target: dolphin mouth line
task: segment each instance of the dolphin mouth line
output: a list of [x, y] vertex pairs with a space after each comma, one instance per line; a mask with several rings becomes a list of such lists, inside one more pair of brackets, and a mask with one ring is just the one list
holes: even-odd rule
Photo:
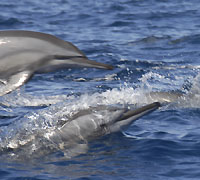
[[58, 60], [72, 59], [79, 58], [88, 58], [85, 56], [72, 56], [58, 55], [53, 55], [53, 59], [54, 58]]
[[59, 60], [65, 60], [69, 59], [69, 60], [73, 59], [75, 63], [76, 61], [76, 59], [83, 59], [84, 61], [85, 62], [77, 61], [81, 64], [85, 64], [83, 63], [90, 65], [87, 67], [92, 66], [90, 67], [94, 66], [94, 68], [98, 68], [103, 69], [112, 70], [115, 68], [111, 65], [110, 65], [102, 63], [92, 60], [89, 59], [85, 56], [73, 56], [57, 55], [53, 55], [52, 59], [53, 58]]
[[122, 115], [119, 119], [121, 121], [137, 115], [138, 115], [147, 111], [153, 111], [158, 108], [162, 106], [161, 105], [159, 102], [155, 102], [150, 104], [149, 104], [145, 106], [138, 108], [134, 110], [129, 110]]

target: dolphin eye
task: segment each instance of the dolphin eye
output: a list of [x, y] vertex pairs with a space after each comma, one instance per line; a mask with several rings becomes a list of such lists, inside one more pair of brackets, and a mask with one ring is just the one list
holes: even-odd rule
[[107, 128], [107, 125], [106, 124], [102, 124], [101, 123], [100, 128], [105, 129], [103, 128]]
[[109, 130], [108, 125], [104, 123], [105, 124], [101, 124], [100, 127], [103, 134], [106, 134]]

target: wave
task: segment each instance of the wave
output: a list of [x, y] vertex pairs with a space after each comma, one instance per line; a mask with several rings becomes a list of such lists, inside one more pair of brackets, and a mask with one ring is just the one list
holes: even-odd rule
[[13, 17], [8, 18], [0, 17], [0, 23], [1, 27], [10, 27], [8, 28], [12, 27], [17, 26], [24, 24], [24, 22], [17, 18], [13, 18]]
[[[176, 82], [176, 80], [172, 81], [160, 74], [151, 72], [144, 74], [140, 80], [140, 86], [134, 88], [127, 84], [120, 88], [114, 88], [105, 92], [85, 93], [79, 96], [70, 95], [66, 96], [59, 96], [39, 97], [29, 96], [22, 94], [18, 94], [18, 98], [14, 97], [6, 98], [7, 104], [4, 109], [12, 112], [12, 105], [25, 107], [30, 105], [45, 106], [36, 110], [32, 108], [32, 113], [29, 108], [29, 113], [21, 113], [19, 117], [14, 117], [12, 122], [9, 125], [5, 124], [1, 129], [1, 148], [14, 148], [32, 141], [36, 144], [30, 144], [35, 146], [39, 146], [38, 142], [40, 142], [44, 132], [47, 134], [52, 132], [56, 129], [58, 124], [65, 121], [75, 114], [83, 110], [98, 106], [112, 106], [125, 107], [129, 108], [146, 104], [157, 101], [161, 101], [166, 102], [166, 99], [173, 102], [160, 109], [160, 111], [169, 109], [198, 108], [200, 100], [200, 75], [199, 75], [192, 79], [192, 85], [189, 91], [184, 92], [184, 96], [179, 97], [171, 95], [177, 92], [160, 92], [157, 90], [162, 90], [164, 86], [161, 86], [161, 82], [169, 84]], [[158, 85], [155, 89], [155, 83], [151, 83], [152, 79], [156, 79], [158, 81]], [[35, 141], [35, 134], [39, 140]], [[12, 98], [16, 98], [14, 102]], [[101, 117], [106, 115], [101, 114]], [[100, 112], [94, 112], [98, 114]], [[82, 148], [85, 150], [86, 147]]]

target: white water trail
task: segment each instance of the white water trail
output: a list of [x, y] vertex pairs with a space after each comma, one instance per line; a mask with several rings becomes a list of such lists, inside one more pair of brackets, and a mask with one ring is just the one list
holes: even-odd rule
[[[19, 91], [17, 96], [10, 96], [10, 98], [5, 98], [3, 103], [18, 106], [37, 106], [46, 105], [46, 108], [31, 112], [25, 115], [19, 120], [7, 126], [1, 128], [0, 135], [0, 146], [6, 148], [17, 148], [18, 146], [22, 146], [27, 143], [33, 141], [32, 146], [34, 146], [33, 150], [38, 144], [35, 139], [37, 135], [43, 138], [46, 138], [39, 135], [43, 134], [47, 135], [53, 131], [57, 128], [57, 124], [61, 121], [66, 121], [75, 114], [82, 110], [88, 109], [89, 108], [103, 105], [104, 106], [114, 106], [127, 107], [129, 108], [137, 106], [139, 107], [146, 104], [161, 100], [155, 96], [149, 96], [152, 91], [160, 92], [158, 91], [163, 91], [167, 92], [174, 88], [175, 89], [178, 87], [182, 88], [182, 82], [184, 82], [184, 77], [177, 77], [173, 80], [158, 73], [149, 72], [145, 74], [141, 77], [137, 87], [133, 87], [131, 84], [125, 83], [125, 85], [120, 88], [115, 88], [108, 90], [104, 92], [88, 93], [83, 94], [79, 96], [70, 95], [48, 96], [40, 96], [40, 97], [23, 94], [23, 96]], [[190, 91], [184, 93], [186, 94], [175, 102], [175, 106], [168, 106], [168, 108], [199, 108], [200, 102], [200, 74], [194, 78], [190, 77], [190, 79], [192, 86]]]

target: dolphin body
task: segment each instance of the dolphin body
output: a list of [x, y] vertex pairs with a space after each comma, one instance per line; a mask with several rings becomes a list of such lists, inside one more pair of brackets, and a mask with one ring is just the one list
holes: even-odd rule
[[[121, 108], [104, 106], [100, 106], [98, 107], [85, 110], [79, 112], [73, 116], [52, 134], [48, 138], [56, 142], [65, 142], [70, 139], [74, 142], [78, 139], [82, 141], [88, 141], [88, 140], [100, 137], [104, 135], [116, 132], [125, 130], [128, 126], [139, 118], [155, 110], [160, 107], [160, 103], [159, 102], [156, 102], [149, 104], [139, 108], [129, 110], [125, 108]], [[95, 112], [97, 112], [104, 118], [96, 118]]]
[[26, 130], [25, 132], [20, 131], [18, 135], [14, 135], [13, 139], [6, 139], [7, 143], [4, 142], [0, 144], [7, 144], [3, 147], [0, 147], [0, 152], [8, 152], [5, 154], [10, 154], [12, 160], [15, 154], [17, 159], [24, 160], [31, 157], [31, 159], [42, 157], [50, 153], [60, 151], [64, 153], [66, 158], [70, 158], [79, 154], [87, 152], [88, 147], [88, 143], [94, 140], [109, 134], [120, 131], [124, 130], [131, 124], [139, 118], [155, 110], [160, 107], [160, 103], [156, 102], [138, 108], [130, 109], [115, 107], [101, 106], [93, 107], [80, 111], [76, 114], [70, 117], [66, 118], [66, 121], [62, 121], [62, 123], [58, 123], [53, 129], [43, 129], [40, 131], [33, 132], [30, 134], [24, 134], [30, 132]]
[[108, 69], [112, 69], [113, 67], [109, 65], [90, 60], [86, 57], [84, 53], [82, 52], [75, 46], [72, 43], [64, 41], [52, 35], [47, 34], [38, 32], [18, 30], [10, 30], [6, 31], [0, 31], [0, 96], [7, 94], [21, 86], [29, 80], [36, 72], [43, 73], [50, 72], [62, 68], [86, 67]]
[[56, 145], [57, 149], [63, 150], [65, 157], [71, 157], [86, 151], [88, 147], [88, 142], [99, 138], [112, 133], [119, 132], [125, 130], [134, 122], [141, 117], [159, 108], [161, 103], [155, 102], [150, 104], [149, 104], [139, 108], [133, 109], [119, 108], [115, 107], [101, 106], [81, 111], [73, 116], [61, 126], [52, 133], [47, 136], [48, 141], [53, 142], [54, 146]]
[[[38, 32], [13, 30], [14, 31], [0, 31], [0, 96], [4, 95], [11, 92], [24, 84], [36, 73], [44, 73], [53, 71], [62, 68], [85, 67], [108, 69], [112, 69], [113, 67], [109, 65], [90, 60], [76, 47], [72, 43], [64, 41], [54, 36], [47, 34]], [[100, 106], [81, 111], [64, 121], [52, 130], [43, 130], [35, 134], [27, 134], [23, 132], [19, 135], [19, 139], [9, 140], [4, 147], [0, 147], [0, 152], [5, 150], [12, 153], [17, 152], [19, 157], [24, 157], [25, 153], [28, 156], [34, 154], [38, 157], [48, 153], [50, 149], [51, 151], [62, 150], [66, 155], [70, 157], [84, 151], [89, 141], [111, 133], [123, 130], [139, 118], [160, 107], [160, 102], [153, 102], [142, 107], [134, 109], [119, 108], [104, 106]], [[150, 96], [162, 96], [166, 97], [166, 94], [161, 94], [155, 93]], [[176, 95], [174, 99], [179, 98], [180, 97]], [[160, 98], [159, 101], [164, 99]]]
[[145, 93], [145, 97], [148, 103], [149, 102], [159, 102], [163, 105], [169, 104], [177, 102], [183, 101], [189, 96], [185, 94], [180, 92], [174, 92], [172, 91], [168, 92], [164, 92], [160, 91], [162, 92], [150, 92], [146, 94]]

